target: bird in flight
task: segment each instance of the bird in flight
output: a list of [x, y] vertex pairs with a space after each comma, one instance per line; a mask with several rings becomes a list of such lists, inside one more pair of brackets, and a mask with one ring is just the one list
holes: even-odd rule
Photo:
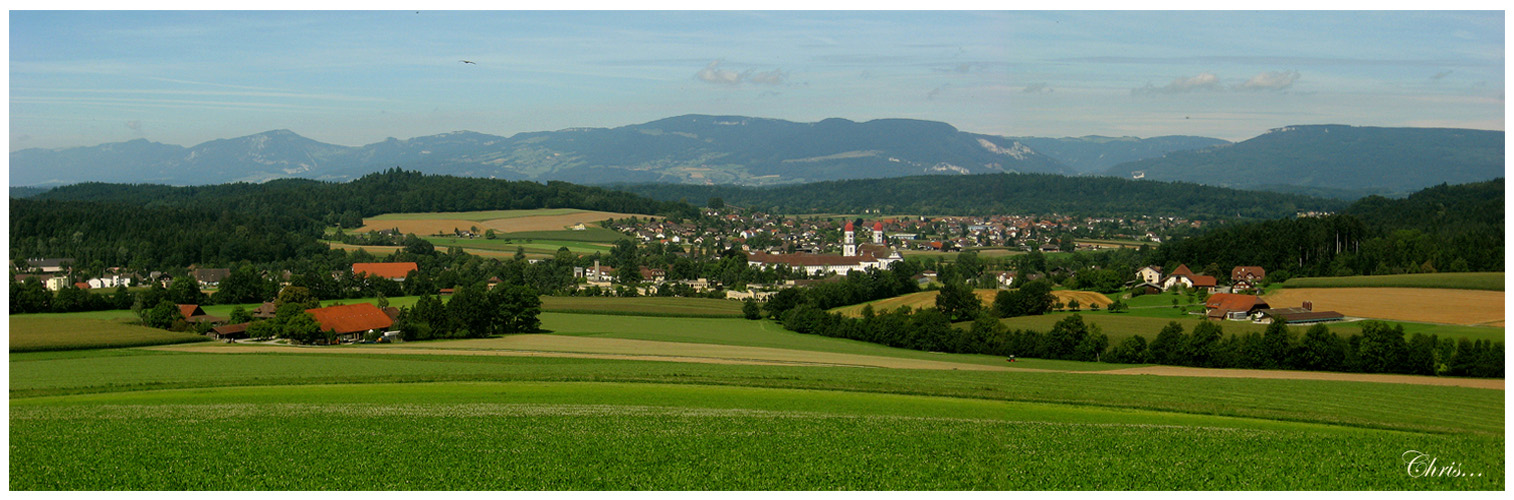
[[460, 60], [460, 62], [468, 64], [476, 64], [475, 62], [467, 60]]

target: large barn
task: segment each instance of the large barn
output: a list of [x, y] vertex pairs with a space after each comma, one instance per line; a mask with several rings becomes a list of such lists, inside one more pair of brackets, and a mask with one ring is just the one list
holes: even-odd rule
[[365, 332], [374, 331], [381, 333], [393, 325], [394, 319], [383, 310], [370, 303], [359, 303], [355, 304], [342, 305], [311, 309], [305, 311], [313, 316], [323, 331], [334, 330], [339, 340], [359, 340]]

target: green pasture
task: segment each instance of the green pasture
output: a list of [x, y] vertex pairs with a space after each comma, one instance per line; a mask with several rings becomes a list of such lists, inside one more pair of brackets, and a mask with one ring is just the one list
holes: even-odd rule
[[496, 233], [497, 240], [509, 240], [513, 242], [523, 240], [534, 240], [597, 243], [613, 243], [620, 240], [631, 238], [625, 234], [617, 231], [594, 226], [590, 226], [583, 230], [528, 231], [501, 233]]
[[[510, 382], [219, 388], [210, 390], [100, 394], [24, 400], [11, 405], [11, 489], [250, 489], [607, 490], [611, 489], [786, 490], [1245, 489], [1503, 489], [1502, 437], [1388, 432], [1279, 421], [1110, 408], [890, 394], [693, 385]], [[1417, 481], [1395, 464], [1405, 445], [1426, 448], [1459, 458], [1476, 477]], [[303, 464], [301, 474], [290, 474], [289, 464]], [[183, 432], [185, 421], [195, 423], [194, 433]]]
[[369, 221], [396, 220], [463, 220], [479, 222], [491, 220], [539, 216], [553, 216], [587, 212], [588, 210], [565, 208], [552, 208], [550, 209], [509, 210], [499, 210], [456, 212], [393, 213], [385, 214], [364, 218]]
[[1478, 272], [1474, 273], [1434, 273], [1358, 276], [1334, 277], [1309, 277], [1293, 278], [1282, 283], [1282, 288], [1332, 288], [1355, 287], [1390, 287], [1462, 289], [1503, 291], [1505, 287], [1505, 277], [1503, 272]]
[[438, 250], [453, 247], [459, 247], [465, 250], [485, 250], [499, 252], [513, 252], [518, 248], [523, 248], [527, 253], [541, 255], [555, 255], [558, 249], [566, 247], [575, 254], [609, 253], [613, 245], [602, 243], [593, 243], [581, 241], [555, 240], [511, 240], [497, 239], [442, 237], [428, 236], [422, 238], [434, 245]]

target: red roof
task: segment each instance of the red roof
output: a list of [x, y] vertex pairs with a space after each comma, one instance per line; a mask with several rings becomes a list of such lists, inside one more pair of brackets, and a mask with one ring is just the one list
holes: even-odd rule
[[383, 330], [393, 325], [393, 320], [382, 310], [370, 303], [359, 303], [347, 305], [333, 306], [306, 310], [320, 325], [322, 331], [335, 330], [338, 335], [359, 332], [365, 332], [369, 330]]
[[874, 232], [875, 231], [883, 231], [884, 227], [882, 222], [876, 222], [873, 227]]
[[177, 306], [179, 309], [182, 316], [187, 319], [197, 316], [202, 316], [206, 315], [199, 305], [191, 304], [178, 304]]
[[1217, 285], [1216, 278], [1210, 276], [1196, 275], [1189, 275], [1194, 287], [1213, 287]]
[[1265, 278], [1265, 271], [1262, 267], [1256, 266], [1236, 266], [1232, 271], [1232, 276], [1231, 280], [1237, 282], [1242, 281], [1246, 281], [1254, 279], [1261, 279]]
[[88, 283], [82, 282], [77, 282], [72, 285], [77, 288], [86, 290], [91, 288], [91, 287]]
[[391, 279], [404, 279], [409, 272], [418, 270], [417, 264], [413, 262], [398, 262], [394, 263], [354, 263], [352, 271], [354, 275], [365, 274], [375, 277], [379, 277]]
[[1195, 276], [1193, 272], [1184, 264], [1181, 264], [1178, 268], [1169, 274], [1169, 276]]
[[844, 229], [844, 231], [849, 232], [855, 231], [854, 230], [853, 222], [849, 221], [845, 224]]
[[1243, 311], [1248, 312], [1258, 308], [1266, 308], [1270, 306], [1261, 298], [1253, 295], [1220, 293], [1211, 295], [1206, 301], [1205, 306], [1209, 310], [1209, 316], [1214, 317], [1221, 316], [1230, 311]]

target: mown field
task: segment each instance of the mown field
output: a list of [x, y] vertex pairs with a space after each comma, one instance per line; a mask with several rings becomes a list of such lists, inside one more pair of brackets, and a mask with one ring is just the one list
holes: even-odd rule
[[1348, 316], [1383, 319], [1461, 325], [1478, 325], [1504, 327], [1505, 299], [1503, 291], [1451, 289], [1377, 287], [1373, 288], [1285, 288], [1269, 293], [1263, 297], [1274, 307], [1295, 306], [1311, 300], [1316, 310], [1333, 310]]
[[1505, 287], [1505, 277], [1503, 272], [1483, 272], [1479, 273], [1432, 273], [1389, 275], [1335, 277], [1314, 277], [1292, 278], [1281, 284], [1285, 288], [1357, 288], [1380, 287], [1437, 288], [1504, 291]]
[[[1029, 360], [1011, 364], [990, 356], [934, 354], [788, 332], [770, 321], [546, 312], [541, 317], [548, 335], [374, 346], [311, 347], [259, 353], [259, 346], [210, 344], [10, 354], [10, 488], [19, 490], [222, 489], [508, 489], [917, 490], [1504, 489], [1504, 396], [1501, 390], [1392, 383], [1129, 375], [1097, 371], [1123, 365]], [[775, 350], [806, 353], [813, 359], [879, 358], [981, 366], [986, 369], [920, 369], [810, 365], [766, 365], [739, 358]], [[725, 364], [583, 357], [572, 350], [612, 351], [629, 345], [655, 354], [730, 357]], [[1462, 477], [1413, 477], [1400, 457], [1410, 449], [1460, 464]], [[676, 299], [641, 306], [666, 310], [703, 305]], [[533, 356], [529, 349], [556, 349], [552, 356]]]

